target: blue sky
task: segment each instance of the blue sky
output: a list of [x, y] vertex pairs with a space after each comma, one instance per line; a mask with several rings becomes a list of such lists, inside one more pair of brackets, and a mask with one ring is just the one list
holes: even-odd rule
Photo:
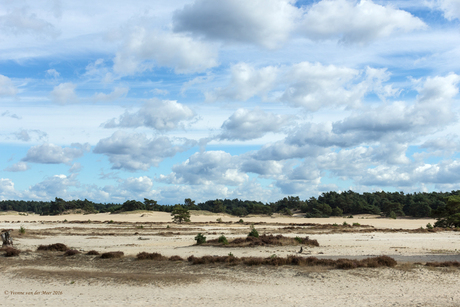
[[391, 1], [197, 0], [158, 1], [50, 1], [0, 0], [0, 199], [88, 199], [99, 202], [122, 202], [128, 199], [152, 198], [163, 204], [181, 203], [186, 197], [201, 201], [218, 198], [238, 198], [271, 202], [288, 195], [297, 195], [304, 199], [332, 190], [366, 192], [381, 190], [413, 192], [426, 191], [447, 191], [460, 189], [459, 131], [460, 37], [460, 0]]

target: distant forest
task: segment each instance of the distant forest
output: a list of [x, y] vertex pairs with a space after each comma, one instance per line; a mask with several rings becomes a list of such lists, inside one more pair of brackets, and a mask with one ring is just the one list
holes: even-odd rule
[[[289, 196], [275, 202], [265, 203], [257, 201], [221, 199], [211, 200], [197, 204], [188, 197], [181, 206], [189, 210], [205, 210], [216, 213], [227, 213], [231, 215], [242, 217], [251, 214], [271, 215], [277, 213], [288, 215], [301, 212], [307, 217], [349, 216], [355, 214], [378, 214], [389, 217], [405, 216], [418, 217], [437, 217], [440, 213], [445, 211], [447, 200], [450, 196], [460, 196], [460, 190], [449, 192], [439, 192], [406, 194], [402, 192], [377, 192], [360, 194], [350, 191], [340, 193], [334, 192], [324, 193], [316, 198], [312, 197], [304, 201], [297, 196]], [[104, 204], [86, 200], [75, 200], [67, 201], [56, 197], [54, 201], [40, 201], [4, 200], [0, 202], [0, 211], [6, 211], [31, 212], [42, 215], [55, 215], [64, 214], [70, 210], [74, 210], [74, 212], [89, 213], [108, 212], [115, 213], [138, 210], [145, 210], [171, 212], [175, 206], [169, 205], [160, 205], [154, 200], [144, 198], [144, 201], [129, 200], [121, 204], [108, 203]]]

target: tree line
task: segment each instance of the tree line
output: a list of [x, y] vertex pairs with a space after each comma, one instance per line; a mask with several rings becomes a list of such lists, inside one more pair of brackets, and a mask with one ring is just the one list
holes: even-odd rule
[[[271, 215], [277, 213], [288, 215], [300, 212], [307, 217], [323, 217], [359, 214], [378, 214], [389, 217], [405, 216], [418, 217], [435, 217], [445, 212], [449, 197], [460, 197], [460, 190], [449, 192], [438, 192], [405, 194], [404, 192], [388, 192], [358, 193], [351, 191], [347, 191], [339, 193], [333, 191], [322, 193], [320, 196], [302, 200], [297, 196], [288, 196], [275, 202], [265, 203], [258, 201], [254, 201], [235, 199], [218, 199], [205, 201], [197, 204], [189, 198], [185, 199], [183, 204], [176, 204], [188, 210], [204, 210], [216, 213], [225, 213], [241, 217], [251, 214]], [[31, 212], [42, 215], [58, 215], [70, 211], [85, 213], [109, 212], [114, 213], [138, 210], [145, 210], [167, 212], [173, 212], [174, 206], [170, 205], [161, 205], [156, 201], [145, 197], [143, 201], [133, 200], [128, 200], [121, 204], [92, 202], [88, 200], [73, 200], [67, 201], [61, 198], [50, 201], [6, 200], [0, 201], [0, 211], [8, 211]]]

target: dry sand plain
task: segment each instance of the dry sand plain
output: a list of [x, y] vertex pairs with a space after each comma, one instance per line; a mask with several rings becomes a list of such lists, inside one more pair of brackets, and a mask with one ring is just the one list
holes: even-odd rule
[[[356, 216], [352, 218], [308, 219], [300, 217], [244, 217], [244, 224], [235, 223], [240, 219], [230, 216], [199, 213], [192, 215], [192, 223], [173, 224], [169, 213], [135, 212], [130, 214], [105, 214], [48, 216], [0, 214], [0, 229], [13, 229], [14, 246], [22, 251], [19, 257], [0, 257], [1, 274], [0, 279], [1, 293], [0, 306], [399, 306], [460, 306], [460, 268], [434, 268], [425, 266], [426, 261], [460, 261], [460, 231], [422, 232], [418, 230], [435, 221], [427, 219], [384, 219], [371, 216]], [[295, 254], [303, 257], [360, 259], [386, 254], [399, 262], [395, 268], [362, 268], [342, 270], [319, 266], [257, 266], [217, 264], [193, 265], [186, 261], [168, 261], [136, 260], [138, 252], [156, 252], [168, 257], [176, 255], [186, 259], [190, 256], [218, 255], [225, 256], [231, 253], [237, 257], [284, 257]], [[259, 233], [316, 239], [320, 247], [304, 247], [303, 254], [297, 254], [301, 246], [226, 247], [196, 246], [194, 237], [201, 232], [209, 239], [214, 239], [223, 234], [229, 239], [247, 237], [252, 222]], [[36, 252], [37, 246], [60, 243], [82, 252], [73, 256], [63, 256], [63, 252]], [[117, 259], [102, 259], [98, 256], [84, 255], [92, 249], [100, 252], [123, 251], [124, 257]], [[335, 223], [342, 225], [343, 221], [362, 224], [353, 227], [313, 225]], [[24, 235], [19, 234], [20, 225], [27, 229]], [[215, 222], [220, 217], [223, 223]]]

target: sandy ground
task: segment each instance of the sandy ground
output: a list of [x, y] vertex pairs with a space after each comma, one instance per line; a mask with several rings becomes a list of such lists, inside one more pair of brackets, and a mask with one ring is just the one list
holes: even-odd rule
[[[424, 265], [429, 261], [460, 261], [460, 232], [420, 232], [416, 230], [435, 220], [427, 219], [383, 219], [372, 216], [356, 216], [352, 218], [307, 219], [299, 217], [244, 217], [244, 224], [235, 223], [240, 219], [223, 215], [192, 215], [192, 224], [172, 224], [170, 214], [158, 212], [153, 213], [138, 212], [131, 214], [111, 214], [49, 216], [0, 215], [0, 229], [13, 229], [14, 246], [22, 251], [19, 257], [0, 257], [0, 296], [0, 306], [218, 306], [460, 306], [460, 270], [456, 268], [432, 268]], [[134, 256], [143, 251], [156, 252], [166, 256], [178, 255], [185, 259], [190, 256], [219, 255], [224, 256], [230, 253], [237, 257], [282, 257], [295, 254], [304, 257], [314, 256], [320, 258], [363, 258], [382, 255], [391, 256], [399, 262], [395, 268], [365, 268], [342, 270], [320, 267], [282, 266], [231, 266], [222, 264], [192, 265], [186, 261], [171, 262], [139, 261]], [[249, 232], [251, 222], [260, 233], [297, 237], [308, 237], [318, 240], [320, 247], [304, 247], [303, 254], [298, 254], [299, 246], [221, 247], [196, 246], [194, 238], [200, 232], [210, 240], [224, 234], [228, 239], [245, 237]], [[83, 253], [65, 258], [62, 252], [36, 252], [38, 245], [62, 243]], [[122, 259], [104, 259], [83, 254], [88, 250], [107, 251], [123, 251], [125, 255]], [[345, 220], [349, 224], [358, 223], [362, 226], [347, 227], [341, 226]], [[311, 224], [335, 224], [340, 226], [315, 227]], [[17, 232], [21, 226], [27, 230], [23, 236]], [[217, 218], [234, 223], [217, 223]]]

